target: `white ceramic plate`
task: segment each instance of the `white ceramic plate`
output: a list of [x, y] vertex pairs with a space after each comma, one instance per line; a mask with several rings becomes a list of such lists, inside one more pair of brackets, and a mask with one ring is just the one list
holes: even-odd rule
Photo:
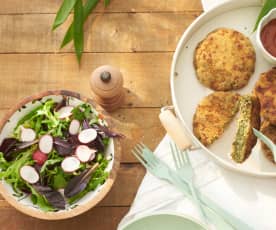
[[238, 172], [256, 176], [276, 177], [276, 166], [274, 165], [265, 158], [260, 147], [260, 143], [258, 142], [249, 158], [242, 164], [237, 164], [230, 158], [231, 146], [236, 130], [236, 122], [234, 121], [219, 140], [207, 148], [202, 145], [193, 134], [192, 129], [192, 122], [195, 109], [202, 98], [213, 92], [199, 83], [196, 77], [195, 70], [193, 64], [193, 59], [194, 51], [198, 43], [205, 38], [208, 33], [220, 27], [232, 28], [240, 32], [249, 37], [255, 48], [256, 54], [256, 63], [254, 75], [251, 78], [248, 85], [242, 89], [237, 91], [242, 94], [250, 93], [259, 77], [260, 73], [268, 71], [273, 66], [264, 59], [256, 44], [255, 33], [252, 32], [255, 22], [261, 8], [261, 0], [243, 0], [241, 1], [233, 1], [222, 4], [203, 14], [195, 20], [185, 32], [180, 40], [173, 58], [171, 73], [171, 87], [173, 103], [178, 117], [181, 119], [195, 143], [199, 145], [217, 161], [224, 166]]

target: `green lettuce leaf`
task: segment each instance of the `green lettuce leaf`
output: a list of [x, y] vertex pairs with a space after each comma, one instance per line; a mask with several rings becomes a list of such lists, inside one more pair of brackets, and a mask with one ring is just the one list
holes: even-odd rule
[[0, 152], [0, 167], [1, 171], [5, 171], [10, 165], [11, 163], [6, 161], [6, 158], [5, 160], [4, 156], [2, 152]]
[[58, 114], [54, 111], [54, 107], [56, 104], [54, 100], [50, 99], [49, 99], [22, 118], [18, 123], [14, 130], [13, 135], [15, 138], [19, 139], [21, 131], [21, 125], [25, 127], [26, 128], [32, 128], [36, 133], [38, 137], [39, 137], [47, 133], [50, 134], [55, 137], [62, 137], [64, 136], [63, 131], [68, 129], [70, 123], [70, 119], [61, 119], [63, 120], [58, 119]]
[[68, 178], [68, 174], [67, 176], [60, 167], [59, 167], [56, 174], [53, 177], [51, 182], [50, 183], [51, 187], [52, 187], [57, 190], [60, 189], [65, 188], [69, 180]]
[[14, 190], [17, 195], [21, 195], [23, 194], [21, 190], [22, 188], [26, 187], [26, 183], [21, 177], [19, 172], [21, 167], [25, 165], [33, 165], [34, 163], [33, 159], [32, 158], [32, 154], [37, 147], [36, 145], [28, 149], [18, 154], [18, 155], [14, 161], [10, 163], [5, 163], [3, 157], [2, 155], [2, 157], [0, 166], [1, 166], [5, 166], [3, 168], [1, 167], [0, 178], [0, 179], [4, 179], [6, 182], [12, 186]]

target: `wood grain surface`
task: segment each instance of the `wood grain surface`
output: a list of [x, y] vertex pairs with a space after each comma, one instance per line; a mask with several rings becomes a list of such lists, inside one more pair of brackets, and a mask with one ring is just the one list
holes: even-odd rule
[[[124, 0], [126, 1], [118, 0], [112, 0], [112, 5], [105, 8], [104, 7], [103, 3], [98, 5], [95, 10], [95, 12], [167, 12], [176, 12], [197, 10], [201, 10], [202, 8], [200, 1], [194, 0], [168, 0], [164, 1], [156, 0]], [[0, 12], [2, 14], [20, 14], [35, 13], [39, 14], [46, 13], [56, 13], [62, 1], [60, 0], [53, 1], [53, 0], [46, 1], [36, 0], [15, 0], [3, 1], [1, 5]]]
[[80, 229], [115, 230], [121, 219], [127, 212], [145, 172], [144, 168], [134, 159], [130, 152], [134, 145], [138, 142], [143, 142], [153, 149], [157, 146], [165, 133], [159, 122], [158, 117], [160, 106], [171, 104], [169, 81], [170, 68], [173, 52], [180, 37], [184, 31], [189, 25], [202, 11], [200, 0], [170, 0], [166, 1], [154, 0], [112, 0], [108, 7], [104, 9], [102, 1], [97, 7], [95, 11], [89, 18], [85, 26], [85, 51], [80, 68], [76, 61], [71, 44], [63, 50], [58, 49], [67, 27], [70, 23], [70, 18], [65, 24], [55, 32], [51, 32], [51, 25], [62, 0], [12, 0], [6, 1], [0, 0], [0, 88], [0, 119], [14, 103], [26, 96], [50, 89], [65, 89], [77, 91], [88, 97], [92, 95], [89, 87], [88, 80], [91, 73], [96, 67], [105, 64], [113, 65], [120, 68], [124, 76], [126, 99], [122, 108], [112, 113], [117, 129], [127, 136], [123, 141], [122, 162], [115, 183], [107, 197], [95, 208], [75, 218], [59, 221], [43, 221], [21, 214], [0, 197], [0, 229], [19, 230], [52, 230], [56, 229], [63, 230]]
[[[92, 71], [97, 67], [104, 64], [108, 64], [119, 67], [124, 77], [124, 86], [126, 93], [124, 107], [130, 108], [137, 107], [158, 107], [171, 103], [170, 98], [170, 93], [169, 78], [172, 53], [164, 53], [98, 53], [84, 54], [80, 69], [78, 65], [74, 54], [0, 54], [0, 69], [1, 101], [0, 108], [9, 108], [11, 104], [18, 102], [19, 99], [32, 94], [49, 89], [64, 88], [71, 90], [80, 92], [87, 97], [92, 95], [89, 84], [89, 77]], [[16, 84], [21, 81], [25, 84]]]
[[[142, 52], [144, 51], [151, 52], [174, 51], [176, 44], [186, 27], [200, 14], [200, 10], [195, 12], [163, 13], [122, 13], [92, 14], [89, 18], [85, 26], [85, 38], [84, 52]], [[29, 53], [41, 53], [58, 52], [61, 42], [69, 24], [70, 20], [54, 32], [51, 29], [51, 22], [54, 20], [55, 14], [22, 14], [18, 15], [0, 15], [0, 34], [5, 35], [0, 37], [0, 49], [1, 53], [16, 53], [20, 52]], [[73, 52], [73, 43], [61, 50], [61, 52]], [[34, 28], [34, 22], [39, 22], [39, 26]], [[6, 39], [7, 36], [11, 39]]]

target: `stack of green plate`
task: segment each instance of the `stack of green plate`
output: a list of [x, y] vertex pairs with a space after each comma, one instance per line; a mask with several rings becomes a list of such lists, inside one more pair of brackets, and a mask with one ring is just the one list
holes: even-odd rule
[[130, 222], [126, 225], [119, 228], [119, 230], [206, 230], [207, 228], [197, 221], [189, 217], [177, 214], [168, 214], [162, 213], [164, 214], [155, 214], [144, 216], [137, 218]]

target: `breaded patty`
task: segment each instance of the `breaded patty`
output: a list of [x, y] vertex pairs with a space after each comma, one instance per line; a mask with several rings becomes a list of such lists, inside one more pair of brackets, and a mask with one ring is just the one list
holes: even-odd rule
[[[269, 123], [270, 122], [264, 121], [261, 126], [261, 130], [260, 130], [263, 134], [269, 138], [276, 144], [276, 126]], [[261, 145], [263, 150], [264, 155], [272, 162], [275, 163], [274, 160], [273, 155], [270, 149], [262, 142], [261, 141]]]
[[262, 73], [258, 81], [255, 86], [255, 93], [259, 99], [261, 106], [261, 113], [262, 117], [270, 123], [274, 125], [276, 125], [276, 68], [274, 68], [268, 71], [269, 72]]
[[238, 163], [242, 163], [243, 161], [247, 159], [250, 154], [252, 149], [255, 145], [257, 141], [257, 137], [253, 134], [253, 128], [258, 129], [259, 131], [260, 125], [260, 106], [257, 97], [250, 95], [245, 95], [240, 99], [239, 108], [240, 112], [238, 122], [238, 128], [236, 134], [235, 139], [232, 145], [232, 151], [231, 155], [233, 160]]
[[194, 115], [193, 120], [193, 131], [195, 136], [206, 146], [211, 144], [222, 135], [226, 127], [230, 122], [232, 120], [238, 109], [239, 94], [232, 92], [214, 92], [203, 99], [199, 104]]
[[205, 86], [217, 91], [225, 91], [237, 89], [244, 87], [248, 82], [255, 69], [255, 51], [251, 42], [248, 38], [241, 33], [232, 29], [220, 28], [208, 34], [206, 38], [197, 45], [194, 56], [194, 64], [198, 80]]

